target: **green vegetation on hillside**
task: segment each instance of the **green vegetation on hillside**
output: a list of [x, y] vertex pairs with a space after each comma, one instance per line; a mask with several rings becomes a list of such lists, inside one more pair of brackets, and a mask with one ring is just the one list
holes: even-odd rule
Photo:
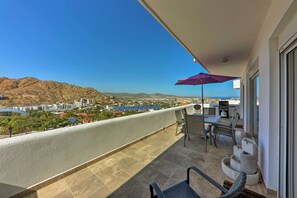
[[83, 110], [75, 110], [64, 112], [57, 114], [47, 111], [36, 111], [36, 110], [28, 112], [28, 116], [16, 114], [7, 114], [0, 116], [0, 135], [8, 135], [10, 136], [22, 133], [27, 133], [39, 131], [43, 131], [70, 126], [102, 120], [109, 119], [117, 117], [130, 115], [135, 114], [141, 112], [134, 111], [130, 111], [123, 113], [114, 113], [110, 111], [104, 111], [99, 107]]

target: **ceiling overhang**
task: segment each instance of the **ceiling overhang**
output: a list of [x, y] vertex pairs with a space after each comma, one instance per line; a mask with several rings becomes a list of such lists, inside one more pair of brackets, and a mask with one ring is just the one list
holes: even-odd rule
[[224, 75], [241, 75], [247, 62], [250, 53], [255, 42], [272, 0], [182, 0], [138, 0], [167, 30], [168, 30], [176, 40], [182, 44], [191, 55], [210, 73]]

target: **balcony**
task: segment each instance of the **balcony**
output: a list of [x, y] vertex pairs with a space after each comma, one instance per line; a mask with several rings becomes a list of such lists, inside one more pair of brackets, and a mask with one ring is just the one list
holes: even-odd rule
[[[3, 189], [1, 197], [16, 194], [20, 197], [113, 197], [149, 197], [148, 185], [154, 179], [161, 187], [165, 188], [186, 178], [186, 168], [193, 165], [198, 167], [221, 184], [226, 180], [233, 181], [221, 171], [221, 159], [232, 153], [232, 142], [230, 138], [220, 136], [218, 140], [218, 148], [210, 147], [208, 154], [204, 150], [205, 140], [193, 136], [184, 148], [182, 135], [175, 136], [175, 123], [174, 111], [183, 107], [146, 113], [89, 124], [20, 137], [12, 138], [5, 145], [2, 141], [0, 154], [9, 160], [2, 160], [0, 168], [8, 174], [0, 176]], [[204, 180], [193, 174], [192, 184], [195, 190], [206, 197], [214, 197], [221, 193], [212, 188]], [[263, 184], [246, 187], [265, 195]], [[185, 107], [190, 111], [194, 108], [190, 105]], [[126, 138], [129, 133], [132, 139]]]
[[[186, 175], [186, 167], [193, 165], [198, 167], [222, 184], [224, 180], [231, 180], [221, 171], [220, 162], [223, 157], [232, 153], [232, 143], [229, 138], [220, 137], [218, 148], [211, 148], [209, 153], [204, 153], [204, 140], [197, 137], [192, 137], [191, 141], [187, 143], [186, 149], [183, 145], [182, 135], [175, 136], [175, 125], [168, 128], [135, 143], [103, 159], [61, 179], [33, 193], [29, 197], [108, 197], [149, 197], [149, 192], [148, 185], [153, 179], [164, 188], [184, 179]], [[214, 197], [220, 194], [218, 190], [210, 186], [200, 178], [194, 176], [191, 181], [194, 187], [198, 192], [202, 192], [203, 197]], [[249, 186], [248, 188], [265, 195], [264, 189], [263, 185], [259, 184], [254, 186]]]

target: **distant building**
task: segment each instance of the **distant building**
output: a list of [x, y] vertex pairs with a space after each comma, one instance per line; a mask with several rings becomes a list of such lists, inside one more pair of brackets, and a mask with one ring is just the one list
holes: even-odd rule
[[74, 106], [80, 108], [84, 108], [89, 107], [93, 104], [93, 100], [92, 99], [88, 99], [82, 98], [78, 101], [74, 101]]
[[113, 110], [113, 106], [107, 105], [106, 105], [105, 109], [108, 110]]
[[44, 104], [36, 106], [31, 106], [17, 107], [13, 107], [13, 109], [16, 109], [26, 111], [35, 110], [52, 111], [67, 111], [72, 110], [76, 108], [89, 108], [93, 105], [93, 101], [94, 100], [81, 98], [80, 101], [74, 101], [74, 104], [59, 103], [57, 104]]

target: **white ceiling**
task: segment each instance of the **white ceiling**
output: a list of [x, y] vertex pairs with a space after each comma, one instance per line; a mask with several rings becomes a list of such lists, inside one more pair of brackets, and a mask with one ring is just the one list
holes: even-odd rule
[[[239, 76], [243, 71], [245, 64], [257, 37], [259, 31], [270, 5], [272, 0], [138, 0], [168, 31], [192, 54], [192, 56], [201, 63], [206, 70], [213, 74], [230, 75]], [[221, 62], [224, 57], [229, 57], [230, 60], [226, 63]]]

